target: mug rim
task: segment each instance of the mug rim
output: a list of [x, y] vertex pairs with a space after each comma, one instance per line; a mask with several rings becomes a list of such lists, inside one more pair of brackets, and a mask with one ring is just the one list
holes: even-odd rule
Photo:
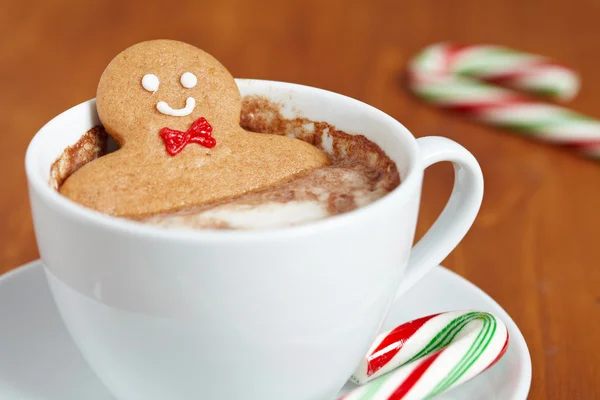
[[[268, 80], [236, 78], [237, 86], [249, 86], [255, 84], [269, 85], [277, 89], [291, 89], [297, 92], [316, 94], [336, 100], [350, 102], [369, 111], [378, 117], [386, 120], [393, 128], [392, 134], [400, 136], [398, 141], [402, 142], [402, 147], [407, 148], [412, 155], [406, 176], [397, 187], [376, 201], [348, 212], [318, 220], [291, 226], [252, 230], [227, 230], [197, 229], [155, 226], [105, 214], [83, 206], [63, 196], [42, 179], [36, 167], [39, 159], [37, 155], [44, 151], [43, 144], [47, 139], [46, 131], [56, 121], [67, 117], [81, 108], [90, 107], [95, 103], [95, 98], [87, 100], [60, 113], [41, 127], [30, 141], [25, 154], [25, 169], [30, 191], [34, 191], [40, 198], [54, 209], [71, 218], [78, 219], [92, 225], [116, 232], [163, 240], [204, 241], [229, 241], [279, 241], [291, 237], [314, 234], [315, 230], [334, 230], [359, 223], [361, 220], [373, 218], [379, 211], [387, 205], [398, 207], [402, 204], [401, 197], [410, 193], [410, 188], [418, 185], [423, 174], [423, 169], [419, 167], [421, 163], [419, 147], [415, 138], [408, 129], [397, 120], [386, 113], [357, 99], [327, 90], [300, 84]], [[268, 92], [263, 94], [268, 97]]]

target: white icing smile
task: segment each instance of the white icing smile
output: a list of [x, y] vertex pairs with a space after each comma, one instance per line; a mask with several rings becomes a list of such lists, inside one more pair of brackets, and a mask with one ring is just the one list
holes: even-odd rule
[[[156, 105], [158, 111], [163, 114], [173, 116], [186, 116], [192, 113], [195, 107], [195, 99], [189, 96], [186, 100], [186, 104], [184, 108], [174, 109], [165, 102], [160, 100]], [[159, 89], [160, 81], [156, 75], [152, 74], [147, 74], [143, 76], [141, 83], [144, 89], [154, 94]], [[184, 72], [180, 78], [181, 85], [185, 88], [190, 89], [196, 86], [197, 82], [197, 78], [192, 72]]]
[[160, 113], [172, 116], [186, 116], [192, 113], [195, 107], [195, 99], [192, 97], [188, 97], [186, 101], [186, 107], [178, 109], [174, 109], [165, 102], [161, 101], [156, 104], [156, 108]]

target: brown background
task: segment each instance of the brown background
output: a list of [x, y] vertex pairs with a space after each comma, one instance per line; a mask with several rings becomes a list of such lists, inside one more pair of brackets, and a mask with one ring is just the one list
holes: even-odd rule
[[[172, 1], [129, 3], [122, 1], [23, 2], [0, 0], [0, 168], [3, 186], [0, 192], [0, 274], [38, 257], [27, 198], [23, 158], [28, 141], [44, 123], [67, 108], [93, 97], [99, 76], [112, 57], [131, 44], [151, 38], [172, 38], [190, 42], [208, 51], [222, 61], [235, 76], [290, 81], [332, 90], [368, 102], [403, 122], [416, 136], [444, 135], [458, 141], [472, 151], [481, 164], [486, 181], [486, 192], [481, 213], [469, 234], [443, 264], [474, 282], [498, 301], [513, 316], [528, 342], [533, 362], [532, 399], [600, 399], [600, 212], [600, 165], [547, 145], [542, 145], [444, 113], [415, 100], [403, 87], [402, 74], [410, 57], [427, 44], [443, 40], [471, 43], [496, 43], [553, 57], [579, 70], [585, 85], [571, 107], [600, 118], [600, 51], [600, 1], [445, 0], [297, 1]], [[427, 171], [419, 230], [421, 235], [434, 220], [446, 200], [452, 185], [451, 168], [443, 164]]]

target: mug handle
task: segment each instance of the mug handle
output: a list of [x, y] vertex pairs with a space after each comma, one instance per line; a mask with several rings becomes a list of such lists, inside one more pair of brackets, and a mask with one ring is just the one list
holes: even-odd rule
[[412, 249], [405, 274], [396, 294], [396, 299], [417, 282], [444, 259], [458, 244], [463, 238], [473, 223], [478, 212], [483, 198], [483, 176], [480, 166], [472, 154], [459, 144], [447, 138], [431, 136], [417, 139], [421, 154], [422, 164], [424, 169], [438, 162], [448, 161], [453, 163], [455, 178], [452, 193], [443, 211], [428, 231]]

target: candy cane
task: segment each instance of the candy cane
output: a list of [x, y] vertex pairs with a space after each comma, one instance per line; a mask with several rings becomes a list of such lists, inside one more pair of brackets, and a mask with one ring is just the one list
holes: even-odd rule
[[411, 90], [426, 101], [442, 108], [459, 112], [490, 125], [511, 129], [540, 140], [571, 148], [589, 157], [600, 158], [600, 122], [594, 119], [559, 106], [538, 101], [497, 85], [501, 85], [535, 94], [541, 94], [556, 100], [570, 100], [578, 93], [579, 79], [576, 73], [545, 58], [496, 46], [481, 45], [477, 46], [459, 46], [445, 43], [430, 46], [415, 57], [409, 65], [409, 85]]
[[489, 368], [503, 356], [508, 346], [508, 331], [502, 322], [489, 313], [472, 311], [454, 311], [428, 316], [403, 324], [391, 331], [379, 335], [350, 380], [358, 384], [366, 384], [341, 397], [339, 400], [394, 400], [423, 399], [430, 398], [465, 382]]

